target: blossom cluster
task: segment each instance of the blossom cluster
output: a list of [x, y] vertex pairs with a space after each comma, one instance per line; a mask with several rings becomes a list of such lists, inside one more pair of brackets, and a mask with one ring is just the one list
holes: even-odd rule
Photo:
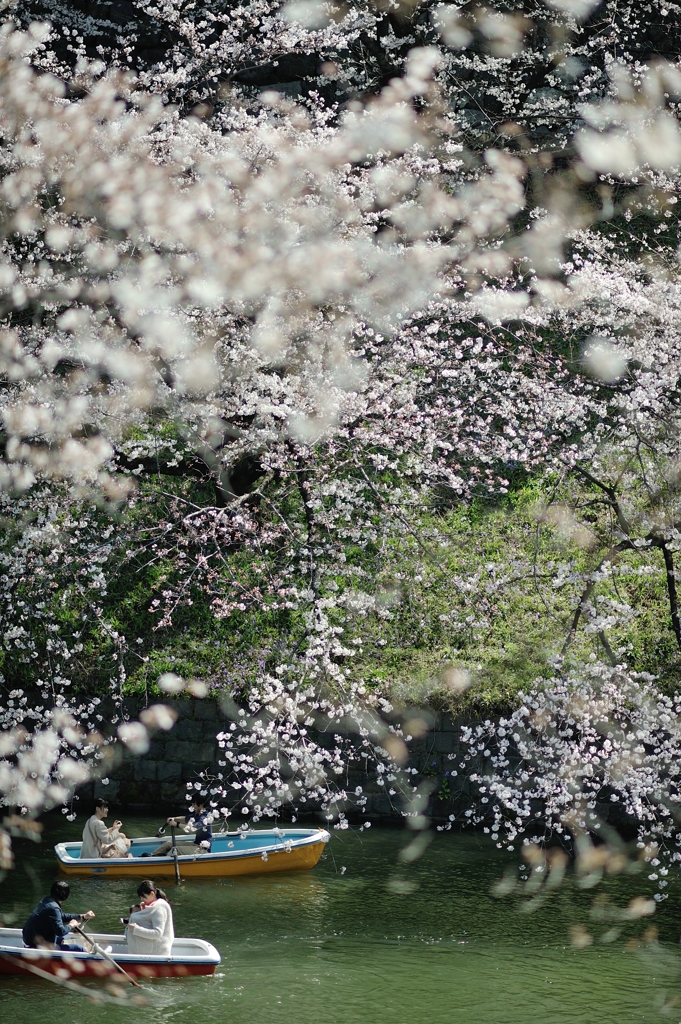
[[[447, 540], [436, 522], [422, 533], [417, 512], [480, 495], [507, 494], [514, 472], [581, 481], [596, 491], [610, 518], [598, 535], [569, 503], [548, 502], [539, 520], [585, 550], [602, 542], [604, 552], [584, 573], [556, 565], [552, 585], [582, 584], [565, 648], [579, 626], [599, 637], [610, 662], [619, 663], [607, 635], [634, 612], [625, 600], [602, 600], [598, 584], [625, 551], [663, 555], [671, 621], [681, 647], [673, 556], [680, 536], [678, 493], [680, 73], [673, 63], [647, 59], [670, 11], [656, 0], [643, 17], [638, 4], [588, 0], [458, 7], [258, 1], [223, 6], [135, 0], [136, 21], [115, 27], [82, 4], [12, 2], [0, 33], [0, 492], [9, 535], [1, 553], [2, 648], [12, 674], [0, 794], [35, 814], [95, 769], [113, 734], [142, 754], [151, 729], [171, 727], [163, 705], [147, 709], [147, 720], [123, 722], [126, 671], [148, 656], [104, 608], [118, 570], [135, 559], [159, 571], [151, 608], [157, 630], [171, 630], [199, 592], [217, 620], [262, 609], [298, 613], [302, 632], [230, 695], [234, 725], [220, 736], [226, 770], [209, 780], [216, 806], [221, 800], [260, 816], [308, 803], [343, 821], [348, 802], [364, 805], [345, 779], [352, 764], [372, 762], [389, 797], [404, 796], [412, 815], [420, 792], [403, 767], [405, 738], [389, 723], [389, 700], [353, 674], [367, 614], [391, 615], [375, 579], [391, 546], [414, 543], [426, 565]], [[604, 700], [623, 730], [629, 699], [657, 756], [646, 769], [663, 839], [671, 825], [661, 809], [675, 777], [667, 763], [665, 703], [655, 702], [653, 684], [604, 666], [539, 683], [527, 700], [565, 705], [582, 689], [585, 707]], [[535, 783], [546, 821], [567, 828], [560, 814], [574, 783], [516, 781], [506, 734], [495, 758], [495, 822], [511, 842], [535, 804], [519, 797]], [[106, 664], [114, 732], [101, 732], [97, 697], [70, 696], [80, 659], [96, 643]], [[560, 753], [582, 785], [600, 747], [585, 709]], [[645, 819], [641, 772], [613, 791], [629, 814]], [[487, 584], [462, 572], [457, 584], [483, 624]], [[554, 741], [549, 718], [530, 715], [538, 751]], [[199, 497], [167, 481], [190, 478], [207, 486]], [[146, 500], [163, 512], [140, 526]], [[579, 828], [591, 827], [587, 810], [575, 810]]]
[[681, 798], [680, 729], [681, 698], [662, 696], [651, 678], [628, 672], [623, 667], [611, 668], [594, 662], [574, 671], [539, 681], [531, 693], [521, 695], [519, 706], [510, 716], [463, 728], [461, 737], [468, 750], [457, 764], [474, 788], [474, 802], [464, 816], [487, 832], [500, 848], [515, 849], [518, 843], [543, 845], [553, 840], [577, 841], [590, 835], [607, 834], [609, 825], [636, 824], [638, 846], [652, 870], [648, 877], [656, 883], [656, 901], [666, 899], [670, 870], [681, 860], [679, 818]]

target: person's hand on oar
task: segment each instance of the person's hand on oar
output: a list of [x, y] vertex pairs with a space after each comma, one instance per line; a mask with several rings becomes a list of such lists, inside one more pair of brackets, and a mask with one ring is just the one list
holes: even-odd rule
[[73, 930], [78, 930], [79, 921], [86, 922], [96, 916], [94, 911], [90, 910], [82, 914], [69, 921], [69, 925]]

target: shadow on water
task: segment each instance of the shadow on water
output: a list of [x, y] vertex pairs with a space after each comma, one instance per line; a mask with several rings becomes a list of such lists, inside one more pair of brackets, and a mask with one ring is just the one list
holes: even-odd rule
[[[532, 915], [519, 914], [513, 900], [495, 900], [490, 890], [514, 855], [501, 853], [478, 835], [437, 834], [422, 860], [410, 867], [411, 893], [395, 892], [389, 883], [405, 838], [399, 831], [372, 829], [364, 833], [336, 832], [324, 858], [312, 872], [235, 879], [195, 880], [168, 888], [178, 934], [202, 936], [217, 945], [224, 959], [215, 977], [145, 983], [150, 1006], [128, 1010], [97, 1005], [36, 979], [0, 979], [2, 1019], [21, 1024], [46, 1016], [55, 1024], [99, 1024], [121, 1014], [134, 1015], [135, 1024], [190, 1020], [197, 1024], [247, 1021], [256, 1024], [368, 1024], [619, 1024], [681, 1019], [681, 960], [677, 954], [680, 901], [671, 897], [658, 912], [661, 943], [626, 952], [626, 943], [647, 925], [632, 926], [616, 942], [575, 949], [569, 943], [569, 928], [578, 923], [588, 925], [592, 894], [564, 887], [544, 909]], [[40, 847], [18, 844], [18, 868], [0, 886], [1, 911], [14, 911], [18, 925], [55, 877], [53, 842], [78, 836], [79, 827], [52, 818]], [[68, 908], [97, 911], [97, 929], [119, 931], [118, 921], [134, 900], [135, 880], [74, 879]], [[644, 890], [640, 878], [609, 880], [606, 895], [620, 904]], [[154, 834], [157, 823], [139, 817], [125, 822], [130, 835]]]

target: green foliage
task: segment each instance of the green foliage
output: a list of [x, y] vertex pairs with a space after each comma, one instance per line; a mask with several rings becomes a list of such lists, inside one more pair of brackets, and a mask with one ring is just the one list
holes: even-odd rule
[[[332, 558], [317, 583], [320, 595], [332, 596], [328, 616], [340, 629], [349, 673], [401, 704], [443, 707], [464, 715], [493, 714], [513, 708], [517, 693], [545, 674], [550, 663], [609, 657], [657, 676], [666, 691], [678, 688], [680, 659], [671, 625], [662, 554], [652, 549], [622, 551], [603, 569], [603, 558], [613, 541], [613, 526], [595, 491], [571, 478], [532, 479], [520, 473], [510, 494], [493, 502], [481, 500], [446, 508], [435, 492], [408, 529], [382, 543], [358, 545], [350, 538], [342, 546], [344, 573], [335, 572]], [[49, 660], [51, 637], [81, 635], [81, 648], [67, 666], [75, 690], [106, 693], [117, 676], [119, 654], [124, 660], [126, 693], [154, 695], [159, 674], [171, 671], [237, 694], [306, 644], [306, 600], [270, 601], [261, 584], [292, 556], [279, 543], [255, 549], [242, 543], [224, 552], [209, 585], [203, 577], [180, 572], [176, 549], [162, 539], [162, 525], [171, 522], [177, 501], [206, 502], [200, 481], [165, 480], [163, 490], [144, 482], [141, 496], [122, 513], [101, 568], [106, 584], [95, 603], [91, 590], [79, 585], [79, 563], [62, 558], [51, 590], [39, 586], [45, 611], [29, 620], [37, 653]], [[32, 662], [8, 645], [1, 653], [3, 674], [16, 685], [30, 682]], [[216, 617], [214, 595], [228, 594], [237, 587], [263, 596]], [[111, 524], [104, 511], [91, 507], [84, 531], [95, 539]], [[304, 511], [295, 490], [287, 497], [286, 514], [304, 537]], [[571, 627], [589, 578], [600, 566], [599, 579], [572, 636]], [[164, 624], [162, 598], [169, 588], [177, 594], [171, 624]], [[627, 495], [629, 511], [644, 509], [646, 496], [633, 491]], [[31, 577], [26, 577], [13, 595], [30, 603]], [[291, 577], [301, 591], [307, 586], [302, 561]], [[126, 638], [123, 652], [116, 638]], [[607, 625], [598, 629], [599, 615]]]
[[[403, 541], [389, 553], [390, 574], [381, 581], [393, 605], [361, 625], [365, 639], [357, 670], [401, 701], [417, 704], [426, 701], [464, 714], [493, 713], [512, 708], [517, 693], [546, 673], [548, 663], [561, 656], [590, 573], [597, 569], [609, 540], [603, 523], [579, 521], [566, 502], [578, 505], [588, 499], [589, 493], [548, 480], [542, 487], [536, 480], [518, 489], [502, 504], [461, 506], [435, 522], [432, 516], [422, 517], [420, 537], [439, 534], [439, 543], [426, 560], [415, 540]], [[598, 583], [591, 600], [596, 612], [616, 606], [606, 638], [616, 659], [635, 669], [656, 674], [667, 691], [679, 685], [679, 655], [671, 626], [664, 567], [660, 553], [626, 551]], [[605, 656], [604, 646], [592, 619], [582, 616], [575, 634], [565, 649], [564, 663]]]

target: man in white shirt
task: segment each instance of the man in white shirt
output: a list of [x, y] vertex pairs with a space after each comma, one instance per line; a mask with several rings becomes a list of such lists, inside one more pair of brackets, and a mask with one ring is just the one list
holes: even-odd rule
[[86, 822], [83, 832], [83, 842], [80, 857], [84, 859], [99, 858], [104, 856], [106, 849], [119, 838], [122, 822], [118, 820], [114, 821], [113, 826], [109, 828], [103, 823], [108, 814], [108, 805], [106, 799], [98, 799], [95, 804], [95, 812]]

